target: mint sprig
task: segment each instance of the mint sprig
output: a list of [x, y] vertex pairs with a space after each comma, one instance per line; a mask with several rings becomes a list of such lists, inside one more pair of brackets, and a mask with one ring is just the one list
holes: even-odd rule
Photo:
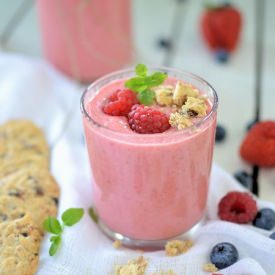
[[71, 226], [79, 222], [81, 218], [82, 218], [84, 214], [84, 210], [81, 208], [69, 208], [63, 213], [61, 217], [62, 223], [57, 219], [54, 217], [49, 217], [44, 220], [43, 225], [44, 229], [49, 233], [53, 234], [50, 239], [51, 245], [49, 251], [49, 255], [51, 256], [55, 255], [61, 244], [62, 240], [62, 235], [65, 226]]
[[126, 87], [138, 93], [138, 98], [141, 103], [145, 105], [152, 105], [155, 97], [155, 93], [151, 90], [152, 88], [162, 84], [166, 79], [167, 78], [167, 74], [160, 72], [156, 72], [150, 75], [148, 75], [148, 71], [146, 66], [143, 64], [139, 64], [135, 67], [135, 71], [137, 76], [130, 79], [125, 82], [125, 87]]

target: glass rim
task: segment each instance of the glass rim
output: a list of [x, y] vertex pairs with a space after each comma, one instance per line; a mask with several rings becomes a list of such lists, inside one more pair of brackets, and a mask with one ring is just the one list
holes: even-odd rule
[[[190, 77], [203, 83], [207, 85], [213, 93], [213, 98], [214, 98], [212, 107], [210, 112], [204, 117], [198, 121], [197, 121], [190, 127], [185, 128], [174, 133], [180, 133], [187, 132], [191, 128], [198, 127], [202, 125], [206, 122], [216, 113], [218, 106], [218, 101], [219, 103], [218, 96], [216, 91], [211, 84], [201, 77], [188, 71], [180, 69], [163, 66], [148, 66], [148, 70], [153, 72], [156, 71], [160, 71], [168, 73], [171, 72], [182, 74]], [[115, 130], [109, 128], [99, 123], [92, 118], [87, 111], [85, 107], [84, 100], [85, 102], [85, 97], [90, 90], [91, 89], [105, 79], [114, 77], [119, 74], [135, 72], [135, 67], [131, 66], [126, 69], [118, 70], [100, 77], [90, 84], [84, 91], [81, 97], [80, 102], [80, 108], [82, 113], [86, 119], [96, 125], [114, 133], [125, 136], [129, 135], [129, 133], [122, 133]], [[155, 133], [154, 136], [162, 135], [164, 133]], [[142, 134], [142, 136], [152, 136], [152, 134]]]

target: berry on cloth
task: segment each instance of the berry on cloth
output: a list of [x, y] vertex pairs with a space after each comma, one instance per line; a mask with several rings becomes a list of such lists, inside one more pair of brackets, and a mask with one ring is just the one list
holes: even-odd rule
[[222, 269], [227, 267], [233, 264], [238, 261], [239, 256], [238, 252], [236, 248], [233, 244], [226, 242], [222, 242], [224, 243], [219, 243], [215, 245], [212, 249], [210, 256], [210, 260], [217, 268]]
[[222, 142], [226, 137], [226, 132], [225, 128], [221, 125], [217, 125], [216, 129], [215, 140], [217, 142]]
[[104, 114], [105, 113], [114, 116], [124, 116], [128, 114], [131, 109], [132, 106], [138, 103], [136, 93], [128, 89], [120, 89], [116, 91], [109, 97], [107, 104], [103, 107]]
[[240, 224], [243, 224], [251, 222], [255, 217], [257, 213], [257, 207], [256, 202], [249, 193], [245, 192], [232, 191], [232, 192], [227, 193], [220, 201], [218, 207], [218, 214], [220, 218], [220, 219]]
[[275, 225], [275, 213], [272, 209], [268, 208], [264, 208], [260, 210], [259, 211], [253, 221], [253, 225], [257, 227], [262, 229], [271, 230]]
[[260, 122], [254, 125], [250, 130], [244, 139], [241, 145], [240, 150], [240, 154], [243, 159], [251, 164], [256, 165], [263, 167], [271, 167], [275, 166], [275, 121], [266, 121], [264, 122]]
[[236, 47], [239, 39], [242, 21], [241, 15], [239, 11], [235, 8], [229, 5], [224, 6], [215, 8], [207, 9], [203, 14], [201, 20], [201, 31], [204, 39], [206, 43], [210, 49], [215, 50], [222, 49], [228, 52], [232, 52]]
[[228, 51], [223, 49], [218, 49], [220, 50], [216, 50], [215, 53], [216, 60], [220, 62], [221, 63], [226, 63], [228, 60], [230, 55]]
[[129, 124], [132, 130], [138, 133], [145, 134], [161, 133], [169, 129], [170, 127], [169, 120], [167, 116], [163, 113], [155, 109], [150, 107], [137, 104], [132, 107], [132, 108], [128, 115], [128, 118]]

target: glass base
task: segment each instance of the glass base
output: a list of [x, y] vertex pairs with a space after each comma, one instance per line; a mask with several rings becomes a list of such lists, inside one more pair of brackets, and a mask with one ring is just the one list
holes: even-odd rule
[[135, 249], [152, 250], [159, 250], [164, 248], [166, 243], [170, 240], [181, 239], [192, 239], [194, 235], [197, 231], [205, 222], [205, 218], [204, 216], [201, 220], [190, 229], [188, 231], [173, 237], [167, 239], [153, 240], [145, 240], [133, 239], [116, 232], [112, 230], [101, 221], [99, 219], [98, 224], [98, 225], [101, 231], [108, 237], [113, 240], [119, 240], [123, 246], [124, 246]]

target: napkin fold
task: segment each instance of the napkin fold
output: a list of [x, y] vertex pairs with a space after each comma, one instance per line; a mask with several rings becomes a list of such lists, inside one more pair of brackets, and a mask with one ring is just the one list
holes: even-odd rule
[[[32, 120], [44, 129], [52, 149], [52, 172], [61, 187], [61, 195], [59, 209], [59, 215], [69, 207], [81, 207], [88, 209], [92, 204], [92, 192], [88, 161], [84, 142], [79, 103], [81, 92], [83, 88], [56, 71], [44, 61], [26, 58], [22, 56], [0, 53], [0, 124], [11, 118], [27, 118]], [[225, 275], [275, 275], [275, 241], [267, 237], [272, 233], [249, 225], [241, 225], [217, 220], [217, 205], [221, 197], [231, 190], [245, 190], [227, 173], [217, 165], [213, 163], [207, 209], [207, 222], [194, 234], [194, 246], [185, 254], [175, 257], [166, 257], [164, 251], [147, 252], [142, 254], [149, 261], [147, 273], [172, 269], [179, 275], [204, 275], [209, 273], [203, 272], [202, 268], [204, 264], [209, 262], [209, 254], [213, 246], [219, 242], [231, 242], [237, 247], [240, 255], [240, 261], [217, 273]], [[115, 265], [125, 263], [129, 260], [138, 257], [142, 253], [124, 248], [116, 250], [112, 247], [112, 241], [104, 236], [86, 212], [82, 220], [74, 226], [64, 230], [61, 248], [53, 258], [48, 255], [49, 244], [49, 235], [45, 236], [41, 249], [38, 275], [73, 275], [77, 274], [101, 275], [114, 274]], [[271, 203], [262, 201], [256, 198], [259, 207], [269, 207], [275, 210], [275, 205]]]

